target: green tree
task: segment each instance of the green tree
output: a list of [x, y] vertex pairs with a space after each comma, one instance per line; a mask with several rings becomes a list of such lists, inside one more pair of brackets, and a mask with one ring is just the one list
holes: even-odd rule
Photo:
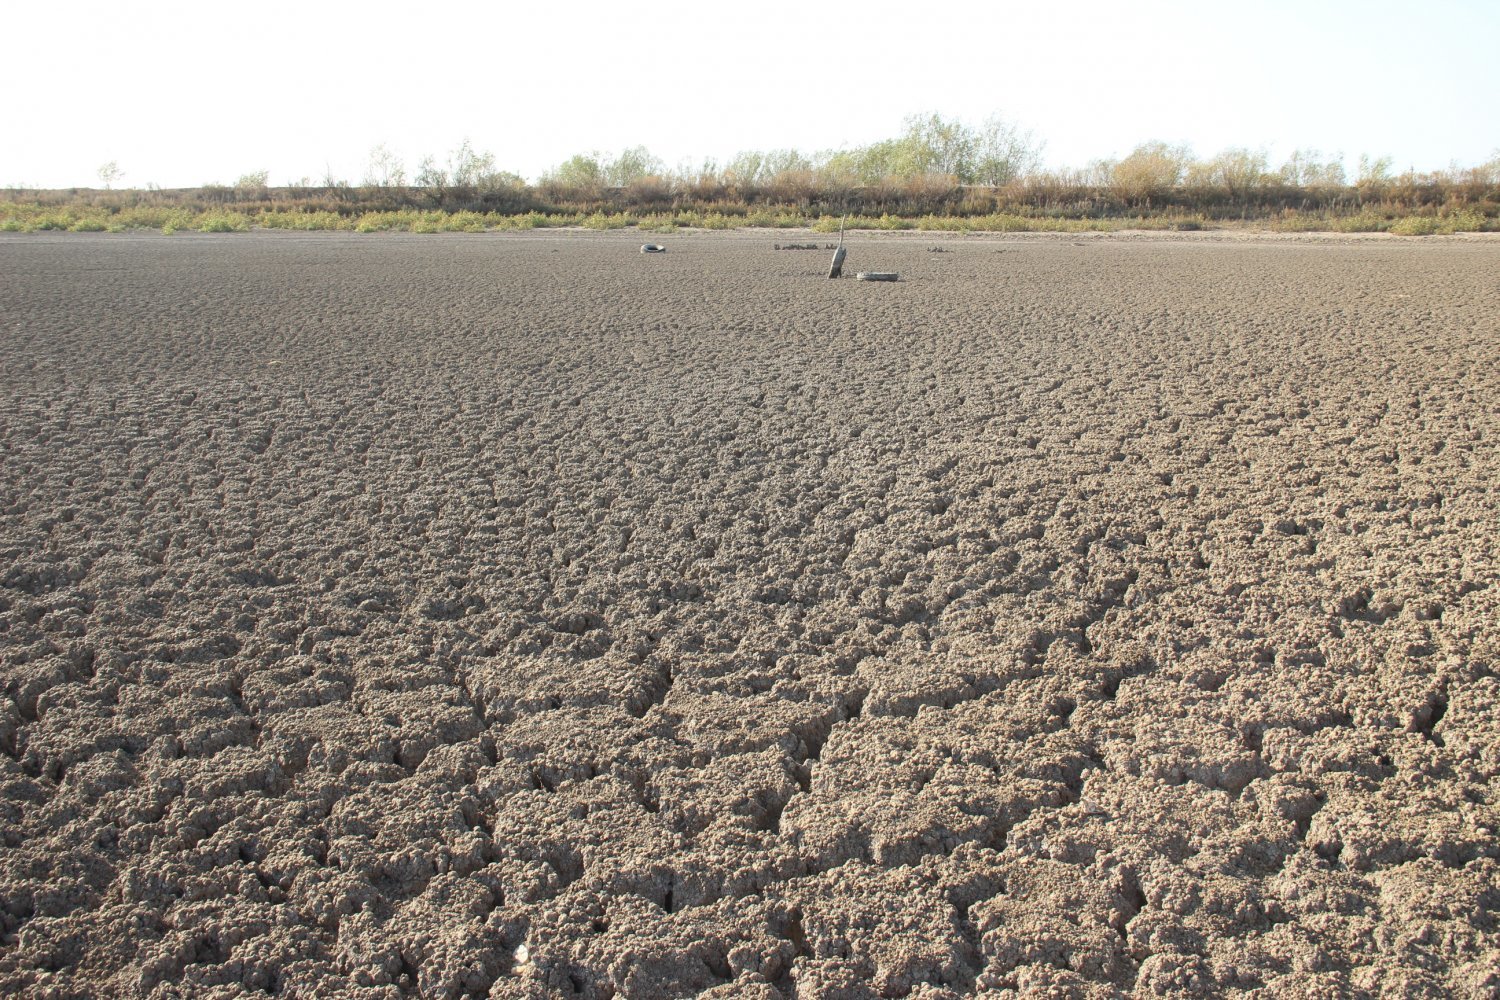
[[1377, 158], [1372, 158], [1366, 154], [1361, 154], [1359, 158], [1359, 168], [1356, 184], [1362, 188], [1377, 188], [1388, 184], [1392, 179], [1392, 171], [1393, 159], [1388, 156]]
[[236, 181], [234, 186], [236, 190], [244, 192], [249, 191], [262, 191], [267, 187], [269, 176], [269, 170], [260, 170], [242, 174]]
[[962, 181], [972, 180], [979, 138], [975, 132], [958, 120], [946, 120], [936, 113], [910, 116], [905, 121], [905, 132], [900, 141], [894, 176], [906, 177], [931, 174], [953, 175]]
[[426, 155], [419, 163], [415, 180], [416, 186], [434, 191], [440, 191], [448, 186], [448, 172], [436, 160], [432, 155]]
[[1223, 151], [1207, 161], [1191, 164], [1188, 173], [1188, 181], [1190, 185], [1220, 188], [1237, 197], [1263, 185], [1268, 177], [1268, 159], [1265, 151], [1254, 151], [1244, 148], [1231, 148]]
[[454, 187], [469, 188], [478, 188], [484, 186], [486, 181], [495, 171], [495, 159], [492, 153], [475, 151], [466, 137], [459, 147], [450, 154], [448, 166], [448, 179]]
[[599, 160], [599, 154], [595, 153], [588, 154], [580, 153], [573, 156], [544, 175], [543, 181], [576, 189], [599, 188], [605, 181], [605, 171]]
[[763, 182], [766, 156], [761, 151], [740, 151], [726, 166], [723, 171], [723, 178], [726, 183], [743, 187], [755, 186]]
[[808, 172], [814, 169], [815, 165], [809, 157], [794, 149], [786, 148], [771, 150], [765, 153], [762, 161], [763, 180], [769, 180], [783, 174], [798, 172]]
[[1475, 183], [1494, 186], [1500, 184], [1500, 149], [1496, 149], [1490, 160], [1467, 171], [1470, 177]]
[[1332, 158], [1325, 160], [1320, 150], [1293, 150], [1277, 173], [1282, 183], [1298, 187], [1341, 187], [1347, 184], [1342, 154], [1337, 154]]
[[404, 187], [406, 182], [405, 167], [400, 157], [382, 143], [373, 147], [370, 151], [364, 184], [371, 187]]
[[1109, 186], [1121, 197], [1131, 202], [1145, 202], [1175, 187], [1182, 181], [1187, 164], [1192, 160], [1191, 152], [1184, 146], [1174, 146], [1157, 140], [1137, 146], [1127, 157], [1109, 166]]
[[992, 115], [983, 125], [976, 138], [972, 176], [965, 178], [968, 182], [996, 186], [1004, 185], [1034, 172], [1040, 164], [1042, 145], [1029, 130], [1025, 130], [997, 115]]
[[823, 172], [828, 175], [840, 177], [855, 183], [874, 184], [885, 179], [911, 176], [916, 164], [908, 142], [904, 139], [891, 139], [848, 150], [841, 150], [831, 154], [823, 166]]
[[652, 177], [660, 177], [667, 172], [664, 163], [643, 146], [636, 146], [625, 150], [607, 164], [602, 166], [602, 173], [605, 180], [610, 186], [625, 187]]
[[869, 185], [885, 180], [909, 180], [925, 177], [951, 177], [962, 183], [1003, 185], [1037, 168], [1041, 148], [1031, 134], [997, 116], [992, 116], [977, 130], [956, 119], [949, 120], [935, 113], [907, 117], [900, 136], [831, 154], [824, 168], [831, 174]]

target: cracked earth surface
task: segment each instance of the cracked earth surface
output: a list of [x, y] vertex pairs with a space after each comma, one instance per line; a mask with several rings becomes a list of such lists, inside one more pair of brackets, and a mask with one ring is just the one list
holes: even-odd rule
[[775, 234], [679, 235], [648, 257], [632, 235], [0, 237], [0, 991], [42, 997], [841, 997], [1500, 994], [1500, 700], [1497, 559], [1500, 405], [1500, 243], [1446, 241], [966, 240], [853, 240], [849, 267], [901, 271], [897, 285], [826, 281], [826, 254], [772, 249]]

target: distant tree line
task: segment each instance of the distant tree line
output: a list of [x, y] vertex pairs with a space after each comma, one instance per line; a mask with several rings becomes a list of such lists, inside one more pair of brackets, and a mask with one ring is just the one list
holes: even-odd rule
[[[1141, 144], [1123, 158], [1098, 160], [1078, 169], [1044, 169], [1041, 141], [998, 115], [975, 127], [934, 113], [907, 118], [899, 135], [866, 146], [807, 154], [791, 149], [742, 152], [724, 164], [711, 161], [669, 167], [642, 145], [614, 154], [578, 153], [531, 181], [498, 167], [495, 155], [464, 142], [445, 157], [426, 156], [409, 173], [402, 159], [383, 144], [373, 148], [359, 184], [327, 176], [272, 188], [266, 171], [247, 173], [235, 183], [175, 191], [109, 192], [114, 199], [149, 196], [155, 203], [336, 212], [427, 210], [504, 213], [655, 212], [686, 211], [744, 214], [753, 210], [783, 208], [806, 213], [981, 216], [999, 213], [1074, 218], [1175, 214], [1217, 219], [1256, 219], [1284, 213], [1354, 213], [1377, 207], [1402, 212], [1474, 211], [1491, 220], [1500, 214], [1500, 152], [1485, 164], [1428, 173], [1395, 173], [1391, 159], [1360, 156], [1356, 173], [1347, 175], [1342, 156], [1301, 149], [1276, 166], [1263, 151], [1234, 147], [1202, 159], [1187, 147], [1156, 141]], [[98, 172], [107, 190], [123, 175], [117, 163], [108, 163]]]

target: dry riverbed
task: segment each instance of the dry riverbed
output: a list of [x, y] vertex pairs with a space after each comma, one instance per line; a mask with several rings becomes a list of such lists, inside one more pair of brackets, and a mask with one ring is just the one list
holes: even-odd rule
[[639, 234], [11, 236], [0, 246], [0, 993], [48, 997], [926, 997], [1028, 995], [1494, 996], [1500, 993], [1500, 540], [1500, 241], [855, 237], [846, 270], [901, 271], [895, 285], [825, 280], [828, 252], [773, 250], [788, 234], [672, 235], [665, 255], [640, 255]]

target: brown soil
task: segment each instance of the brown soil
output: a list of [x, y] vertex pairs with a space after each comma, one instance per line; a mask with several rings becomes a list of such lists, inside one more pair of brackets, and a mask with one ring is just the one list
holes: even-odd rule
[[0, 246], [0, 993], [55, 997], [941, 997], [961, 995], [1500, 995], [1500, 598], [1496, 483], [1500, 481], [1500, 246], [1492, 242], [853, 239], [847, 269], [900, 270], [896, 285], [825, 280], [828, 253], [772, 250], [781, 233], [666, 237], [667, 255], [640, 255], [640, 235], [3, 237]]

